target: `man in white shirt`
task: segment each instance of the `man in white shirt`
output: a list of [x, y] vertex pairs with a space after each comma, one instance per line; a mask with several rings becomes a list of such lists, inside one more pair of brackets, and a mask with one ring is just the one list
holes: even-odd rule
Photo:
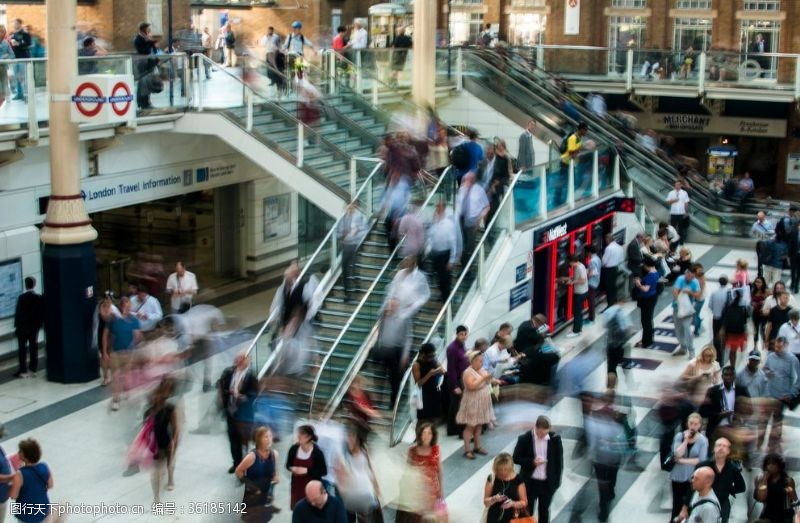
[[685, 522], [719, 523], [721, 520], [721, 510], [719, 501], [712, 488], [715, 476], [714, 470], [710, 467], [705, 466], [695, 470], [691, 478], [691, 484], [694, 491], [689, 508], [689, 515]]
[[347, 47], [353, 50], [357, 50], [366, 49], [368, 44], [368, 34], [361, 19], [356, 19], [354, 22], [354, 29], [352, 33], [351, 38], [346, 47]]
[[551, 430], [550, 420], [545, 416], [539, 416], [536, 421], [534, 430], [526, 432], [518, 437], [513, 453], [514, 463], [520, 465], [520, 476], [524, 481], [527, 492], [529, 514], [533, 515], [533, 510], [538, 501], [538, 522], [543, 523], [549, 523], [550, 519], [549, 509], [553, 496], [560, 486], [563, 473], [563, 444], [560, 436]]
[[281, 40], [279, 35], [274, 32], [274, 27], [270, 26], [267, 30], [267, 33], [262, 38], [260, 42], [261, 46], [265, 48], [267, 63], [273, 67], [277, 67], [276, 59], [277, 53], [280, 48]]
[[474, 172], [469, 172], [463, 178], [457, 196], [456, 206], [461, 226], [463, 243], [463, 250], [461, 258], [462, 268], [466, 265], [473, 253], [478, 229], [490, 210], [490, 203], [484, 189], [477, 183]]
[[780, 326], [777, 337], [784, 337], [786, 340], [786, 351], [793, 354], [800, 359], [800, 310], [793, 309], [788, 313], [789, 321]]
[[606, 246], [601, 261], [602, 266], [601, 271], [601, 287], [606, 294], [607, 307], [609, 307], [617, 302], [617, 278], [619, 266], [625, 261], [625, 255], [624, 248], [614, 240], [613, 234], [605, 234], [605, 241]]
[[596, 247], [590, 244], [585, 247], [585, 251], [589, 257], [588, 268], [588, 281], [589, 285], [588, 292], [588, 299], [589, 323], [595, 322], [595, 314], [596, 300], [600, 289], [602, 269], [602, 262], [600, 257], [598, 256]]
[[163, 317], [162, 307], [156, 298], [148, 294], [146, 286], [135, 282], [132, 286], [136, 290], [135, 295], [131, 297], [131, 313], [140, 321], [140, 331], [144, 333], [153, 331]]
[[588, 290], [588, 281], [587, 270], [576, 254], [570, 255], [570, 263], [573, 273], [572, 277], [567, 283], [573, 287], [573, 294], [572, 309], [573, 321], [572, 332], [566, 335], [567, 338], [575, 338], [581, 336], [583, 323], [583, 306], [587, 296]]
[[689, 216], [688, 212], [690, 199], [688, 194], [682, 187], [682, 182], [679, 180], [675, 182], [674, 189], [667, 194], [666, 201], [670, 206], [670, 224], [674, 226], [678, 232], [680, 238], [677, 243], [681, 244], [684, 243], [687, 237], [689, 222]]
[[451, 287], [452, 271], [460, 253], [460, 231], [455, 222], [453, 215], [447, 211], [445, 201], [441, 200], [437, 203], [433, 221], [428, 230], [428, 244], [430, 251], [430, 257], [437, 280], [437, 284], [441, 295], [441, 302], [444, 303], [450, 295]]
[[763, 275], [763, 261], [762, 263], [764, 242], [774, 239], [776, 234], [774, 225], [770, 221], [766, 219], [766, 214], [762, 211], [757, 212], [757, 218], [751, 227], [750, 236], [757, 240], [756, 245], [756, 252], [758, 263], [758, 275]]
[[184, 261], [177, 261], [175, 271], [168, 277], [166, 287], [167, 292], [171, 297], [171, 308], [172, 314], [176, 314], [186, 312], [192, 305], [193, 299], [198, 291], [198, 284], [195, 274], [185, 269]]

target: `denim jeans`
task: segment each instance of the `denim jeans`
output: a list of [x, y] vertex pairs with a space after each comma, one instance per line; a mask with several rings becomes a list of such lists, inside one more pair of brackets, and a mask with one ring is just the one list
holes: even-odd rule
[[24, 98], [25, 96], [25, 83], [26, 67], [24, 63], [20, 63], [13, 65], [15, 88], [15, 94], [17, 97]]
[[694, 315], [690, 315], [683, 318], [674, 317], [675, 333], [679, 344], [688, 352], [691, 357], [695, 357], [695, 353], [693, 345], [693, 321]]
[[695, 312], [693, 318], [694, 335], [698, 335], [700, 331], [702, 325], [702, 321], [701, 312], [705, 302], [705, 300], [697, 300], [695, 303]]

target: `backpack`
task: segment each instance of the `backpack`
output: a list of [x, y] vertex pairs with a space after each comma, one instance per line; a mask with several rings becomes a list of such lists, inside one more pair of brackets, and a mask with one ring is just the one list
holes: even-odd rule
[[690, 516], [697, 507], [707, 503], [713, 504], [716, 508], [718, 514], [721, 514], [721, 509], [719, 503], [712, 499], [706, 498], [699, 500], [695, 503], [691, 505], [689, 512]]
[[228, 31], [225, 36], [225, 41], [228, 46], [233, 46], [235, 42], [235, 36], [233, 32], [232, 31]]
[[570, 138], [574, 133], [570, 131], [563, 136], [559, 146], [559, 152], [562, 154], [566, 153], [568, 149], [568, 143]]
[[450, 162], [458, 171], [465, 171], [469, 167], [470, 159], [470, 153], [467, 147], [467, 142], [458, 145], [450, 151]]

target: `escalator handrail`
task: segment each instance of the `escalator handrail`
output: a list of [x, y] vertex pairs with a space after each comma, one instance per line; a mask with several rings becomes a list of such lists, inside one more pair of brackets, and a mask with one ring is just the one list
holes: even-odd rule
[[[309, 401], [309, 415], [313, 415], [314, 402], [317, 389], [325, 368], [339, 344], [381, 280], [384, 275], [393, 264], [397, 255], [405, 240], [405, 235], [399, 241], [387, 260], [369, 287], [326, 354], [320, 365], [313, 384]], [[326, 405], [325, 410], [339, 395], [342, 383], [349, 381], [348, 377], [352, 374], [353, 368], [367, 346], [365, 342], [360, 348], [343, 374], [343, 378]], [[430, 191], [424, 202], [420, 207], [417, 214], [421, 214], [429, 205], [433, 197], [437, 195], [439, 187], [448, 178], [448, 174], [452, 167], [448, 167], [438, 179], [436, 184]]]
[[[303, 268], [298, 279], [300, 282], [306, 275], [308, 270], [314, 263], [317, 258], [331, 239], [332, 235], [336, 233], [339, 225], [344, 215], [343, 212], [336, 220], [326, 235], [320, 243], [312, 255], [303, 264]], [[264, 333], [273, 326], [280, 312], [279, 308], [275, 308], [269, 315], [267, 319], [261, 327], [248, 347], [246, 352], [249, 356]], [[376, 162], [377, 164], [356, 192], [351, 201], [358, 201], [360, 196], [366, 189], [372, 180], [381, 170], [383, 166], [383, 160], [375, 158], [359, 158], [359, 160]], [[273, 350], [271, 354], [260, 371], [258, 375], [261, 376], [267, 373], [272, 365], [277, 359], [277, 357], [282, 347], [282, 343]], [[332, 265], [327, 272], [331, 273], [335, 271], [336, 267]]]
[[[396, 94], [401, 100], [403, 104], [412, 108], [418, 113], [423, 114], [428, 111], [416, 103], [409, 95], [401, 94], [397, 89], [382, 81], [368, 69], [361, 66], [361, 73], [378, 84], [384, 89]], [[350, 59], [331, 49], [321, 51], [323, 56], [333, 54], [337, 60], [341, 61], [355, 70], [358, 67]], [[448, 134], [452, 136], [464, 136], [464, 133], [440, 120], [440, 124], [448, 130]], [[371, 101], [362, 93], [357, 92], [354, 88], [349, 88], [368, 104], [372, 105]], [[320, 69], [321, 74], [328, 75], [324, 70]]]
[[[466, 264], [462, 269], [461, 274], [452, 289], [449, 296], [442, 306], [432, 325], [422, 343], [428, 343], [435, 334], [440, 323], [444, 318], [448, 308], [452, 303], [466, 276], [475, 263], [484, 244], [487, 240], [489, 232], [493, 230], [496, 222], [510, 199], [513, 199], [513, 190], [524, 171], [519, 171], [514, 176], [489, 224], [485, 229], [480, 241], [476, 244], [475, 249]], [[402, 378], [392, 410], [389, 445], [394, 446], [395, 427], [398, 410], [403, 398], [403, 391], [407, 384], [412, 373], [413, 362], [406, 370]], [[534, 169], [547, 167], [547, 163], [537, 165]], [[509, 228], [514, 229], [516, 224], [512, 223]]]
[[[295, 125], [301, 125], [304, 129], [304, 133], [307, 139], [312, 136], [316, 136], [319, 141], [325, 144], [328, 150], [341, 159], [348, 161], [353, 157], [337, 145], [326, 138], [323, 133], [304, 123], [271, 99], [268, 94], [249, 85], [240, 78], [221, 67], [215, 62], [203, 54], [194, 54], [193, 57], [196, 57], [203, 62], [209, 62], [207, 65], [213, 66], [227, 75], [242, 85], [244, 89], [258, 96], [267, 104], [279, 115], [284, 119]], [[243, 99], [243, 106], [247, 105]]]

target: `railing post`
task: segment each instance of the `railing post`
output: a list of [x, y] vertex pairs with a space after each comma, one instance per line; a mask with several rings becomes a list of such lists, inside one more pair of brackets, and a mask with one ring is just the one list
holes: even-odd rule
[[332, 234], [331, 237], [330, 260], [330, 270], [333, 271], [336, 266], [336, 262], [338, 253], [337, 234]]
[[330, 51], [329, 54], [328, 67], [329, 65], [329, 82], [330, 80], [329, 89], [329, 94], [335, 94], [336, 88], [336, 58], [335, 51]]
[[633, 197], [634, 191], [634, 186], [633, 181], [628, 181], [625, 192], [627, 197]]
[[183, 86], [185, 97], [185, 107], [190, 107], [192, 99], [191, 78], [191, 58], [189, 54], [184, 54], [181, 60], [183, 64]]
[[460, 46], [457, 51], [456, 60], [456, 91], [463, 91], [463, 50]]
[[485, 289], [485, 243], [481, 243], [479, 248], [478, 257], [478, 288], [482, 294]]
[[574, 175], [575, 163], [574, 159], [570, 159], [568, 171], [568, 177], [567, 181], [568, 185], [567, 190], [567, 202], [570, 209], [575, 209], [575, 194], [574, 185], [575, 177]]
[[633, 90], [633, 77], [634, 57], [634, 53], [633, 49], [628, 49], [626, 55], [626, 69], [625, 73], [626, 85], [626, 92], [630, 94]]
[[540, 184], [540, 196], [539, 209], [540, 207], [539, 215], [542, 220], [546, 220], [548, 215], [548, 211], [547, 206], [548, 202], [547, 179], [547, 173], [546, 166], [541, 166], [539, 174]]
[[452, 306], [450, 301], [446, 306], [445, 319], [445, 340], [453, 331], [453, 321]]
[[356, 74], [356, 89], [359, 94], [363, 94], [362, 87], [362, 82], [361, 59], [361, 50], [357, 50], [355, 58]]
[[297, 167], [302, 168], [304, 161], [304, 147], [305, 143], [304, 136], [304, 127], [302, 123], [298, 123], [297, 152], [297, 157], [296, 155], [297, 163]]
[[541, 44], [538, 44], [536, 51], [536, 66], [542, 70], [546, 70], [545, 63], [545, 51]]
[[38, 141], [39, 137], [39, 129], [38, 118], [36, 108], [37, 104], [36, 95], [36, 90], [34, 72], [34, 63], [30, 61], [25, 61], [25, 84], [27, 101], [28, 123], [28, 139], [31, 141]]
[[[515, 208], [514, 195], [510, 194], [506, 202], [508, 216], [507, 214], [508, 224], [508, 231], [509, 237], [514, 229], [515, 231], [516, 223]], [[515, 189], [511, 188], [510, 190], [512, 191]]]
[[599, 151], [595, 150], [593, 153], [593, 160], [591, 185], [592, 195], [593, 199], [599, 197]]
[[699, 57], [699, 61], [697, 70], [698, 78], [698, 94], [702, 96], [704, 94], [705, 90], [706, 65], [707, 55], [705, 52], [701, 52]]
[[619, 154], [616, 154], [614, 158], [614, 163], [612, 177], [612, 186], [615, 191], [620, 189], [620, 159]]
[[372, 216], [373, 210], [374, 201], [373, 186], [373, 177], [370, 177], [367, 181], [366, 193], [368, 195], [365, 207], [367, 216]]
[[795, 73], [794, 92], [794, 96], [795, 100], [800, 100], [800, 54], [795, 59]]
[[377, 81], [373, 80], [371, 91], [372, 97], [372, 102], [373, 106], [377, 107], [379, 102], [378, 97], [378, 85]]
[[247, 88], [246, 95], [246, 131], [251, 132], [253, 128], [253, 113], [254, 109], [253, 104], [253, 91]]
[[356, 158], [352, 157], [350, 159], [350, 192], [351, 200], [354, 199], [357, 191], [357, 162]]
[[[126, 123], [126, 126], [130, 129], [135, 129], [138, 123], [136, 115], [135, 104], [135, 100], [133, 101], [134, 105], [129, 112], [129, 118]], [[132, 55], [128, 55], [124, 61], [124, 74], [131, 76], [133, 76], [133, 60]], [[136, 89], [134, 81], [134, 98]]]
[[[204, 107], [205, 89], [206, 82], [204, 73], [203, 75], [198, 75], [198, 90], [197, 111], [202, 112]], [[198, 67], [201, 65], [205, 66], [202, 57], [198, 55], [196, 56], [198, 63]]]

